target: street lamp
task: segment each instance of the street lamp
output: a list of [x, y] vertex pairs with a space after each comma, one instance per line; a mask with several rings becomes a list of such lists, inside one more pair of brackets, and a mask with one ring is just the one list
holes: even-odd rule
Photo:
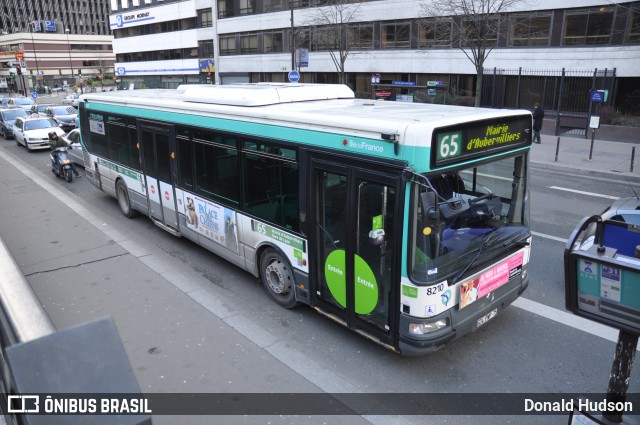
[[31, 21], [30, 26], [29, 24], [31, 38], [32, 42], [32, 49], [36, 66], [36, 81], [40, 81], [38, 79], [39, 72], [39, 68], [36, 50], [33, 34], [33, 31], [34, 21]]
[[291, 61], [291, 71], [294, 71], [296, 69], [295, 62], [295, 44], [294, 21], [294, 11], [293, 0], [290, 0], [289, 4], [290, 6], [290, 21], [291, 25], [290, 34], [290, 39]]
[[68, 49], [70, 65], [72, 78], [72, 79], [75, 84], [75, 79], [72, 62], [71, 51], [69, 39], [69, 35], [70, 29], [66, 27], [65, 31], [68, 45]]

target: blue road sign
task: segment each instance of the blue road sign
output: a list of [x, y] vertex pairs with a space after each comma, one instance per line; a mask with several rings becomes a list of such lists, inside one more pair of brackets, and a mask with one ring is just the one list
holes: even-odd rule
[[55, 20], [45, 20], [45, 31], [48, 32], [55, 32], [56, 30], [56, 24]]
[[290, 71], [288, 75], [288, 78], [290, 82], [295, 83], [299, 81], [300, 77], [300, 73], [298, 71], [292, 70], [294, 71]]
[[591, 92], [591, 101], [594, 102], [603, 102], [604, 100], [604, 92], [602, 91], [595, 91]]
[[38, 93], [34, 91], [34, 92], [31, 93], [31, 97], [34, 98], [34, 99], [38, 97]]

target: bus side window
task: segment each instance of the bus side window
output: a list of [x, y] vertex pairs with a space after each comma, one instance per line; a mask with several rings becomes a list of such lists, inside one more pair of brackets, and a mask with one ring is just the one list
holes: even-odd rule
[[[237, 159], [237, 155], [229, 155], [230, 150], [215, 146], [202, 143], [196, 143], [196, 181], [196, 191], [201, 194], [213, 200], [221, 200], [234, 205], [239, 205], [239, 176]], [[224, 173], [223, 178], [220, 173]], [[220, 165], [224, 162], [224, 166]]]
[[299, 231], [298, 166], [294, 163], [245, 151], [243, 158], [245, 173], [245, 210], [265, 220], [295, 231]]

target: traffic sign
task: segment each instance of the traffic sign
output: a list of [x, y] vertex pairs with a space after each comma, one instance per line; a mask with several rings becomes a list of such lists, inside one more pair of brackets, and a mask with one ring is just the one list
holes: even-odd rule
[[38, 93], [34, 91], [34, 92], [31, 93], [31, 97], [34, 98], [34, 99], [38, 97]]
[[288, 77], [289, 81], [293, 83], [297, 83], [299, 81], [300, 77], [300, 73], [297, 71], [293, 70], [288, 73]]
[[371, 77], [371, 84], [380, 84], [380, 74], [372, 74]]
[[592, 92], [591, 93], [591, 101], [594, 102], [603, 102], [604, 100], [604, 91], [594, 91]]

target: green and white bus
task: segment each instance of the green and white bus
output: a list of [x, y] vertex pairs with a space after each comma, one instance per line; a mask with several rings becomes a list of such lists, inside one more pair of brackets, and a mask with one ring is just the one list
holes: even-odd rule
[[174, 88], [84, 94], [78, 107], [87, 176], [103, 191], [115, 197], [127, 218], [139, 212], [170, 233], [188, 238], [260, 278], [269, 296], [286, 309], [304, 303], [339, 323], [404, 356], [431, 352], [484, 325], [527, 289], [530, 248], [528, 180], [532, 121], [530, 112], [355, 99], [352, 90], [342, 85], [288, 84], [262, 83], [225, 86], [190, 85]]

